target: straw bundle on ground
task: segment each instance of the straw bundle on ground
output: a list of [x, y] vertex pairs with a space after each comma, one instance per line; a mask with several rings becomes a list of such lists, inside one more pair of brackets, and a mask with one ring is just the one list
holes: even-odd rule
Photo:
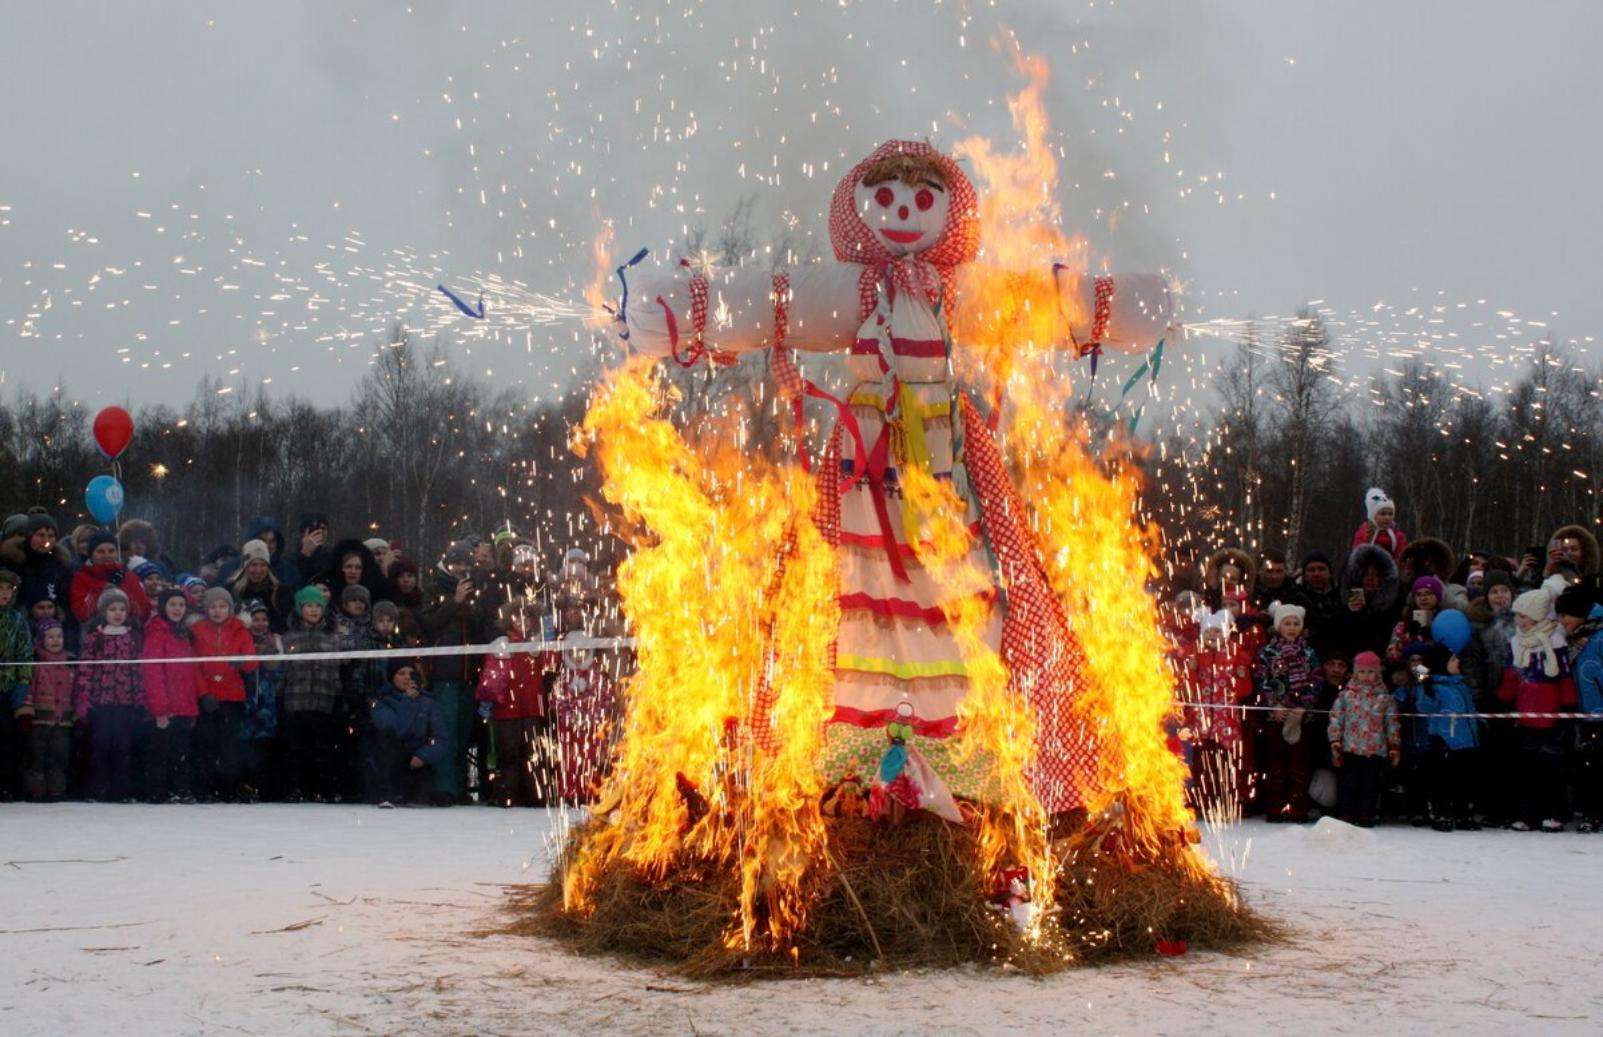
[[1074, 846], [1072, 838], [1060, 840], [1063, 864], [1057, 877], [1057, 910], [1037, 940], [1025, 941], [1010, 918], [990, 902], [988, 877], [978, 874], [973, 833], [924, 814], [895, 827], [847, 818], [829, 820], [828, 853], [808, 874], [810, 918], [788, 947], [777, 951], [730, 946], [740, 890], [736, 869], [688, 859], [654, 882], [623, 866], [601, 874], [588, 916], [578, 918], [562, 911], [562, 871], [586, 837], [585, 827], [576, 828], [548, 884], [514, 891], [510, 931], [553, 937], [580, 953], [612, 954], [699, 977], [855, 975], [878, 970], [982, 964], [1006, 965], [1035, 975], [1100, 962], [1191, 950], [1229, 950], [1276, 937], [1277, 929], [1241, 904], [1229, 882], [1202, 874], [1179, 857], [1135, 862], [1123, 853]]

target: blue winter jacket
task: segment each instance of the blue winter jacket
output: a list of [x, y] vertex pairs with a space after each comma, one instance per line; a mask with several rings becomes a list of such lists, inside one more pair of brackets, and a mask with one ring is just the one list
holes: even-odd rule
[[1432, 715], [1423, 722], [1428, 738], [1440, 738], [1450, 750], [1478, 748], [1478, 721], [1472, 718], [1454, 717], [1447, 714], [1476, 712], [1473, 697], [1467, 682], [1461, 676], [1447, 675], [1434, 675], [1417, 689], [1415, 704], [1418, 712]]
[[375, 730], [395, 735], [403, 748], [433, 767], [444, 762], [450, 746], [432, 697], [427, 692], [412, 698], [387, 683], [382, 689], [372, 709], [372, 719]]
[[[1603, 630], [1592, 635], [1575, 659], [1573, 665], [1572, 672], [1577, 685], [1580, 709], [1595, 716], [1603, 716]], [[1596, 605], [1589, 615], [1589, 620], [1603, 620], [1603, 605]]]

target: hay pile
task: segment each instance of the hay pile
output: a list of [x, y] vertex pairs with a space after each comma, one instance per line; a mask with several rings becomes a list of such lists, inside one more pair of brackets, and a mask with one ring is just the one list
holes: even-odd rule
[[1035, 975], [1074, 966], [1156, 955], [1159, 942], [1183, 941], [1192, 949], [1227, 950], [1274, 938], [1277, 929], [1242, 905], [1227, 881], [1200, 876], [1177, 859], [1134, 863], [1125, 856], [1059, 841], [1065, 863], [1058, 877], [1059, 925], [1040, 943], [1023, 942], [1010, 919], [987, 902], [987, 878], [977, 873], [973, 831], [917, 814], [892, 828], [854, 818], [829, 819], [829, 857], [808, 873], [810, 920], [790, 951], [751, 951], [724, 946], [738, 904], [739, 882], [734, 870], [686, 860], [661, 882], [648, 882], [626, 867], [601, 875], [592, 915], [581, 920], [562, 913], [562, 871], [585, 838], [585, 828], [576, 828], [548, 884], [513, 892], [511, 932], [553, 937], [579, 953], [615, 955], [700, 977], [857, 975], [881, 969], [1003, 964]]

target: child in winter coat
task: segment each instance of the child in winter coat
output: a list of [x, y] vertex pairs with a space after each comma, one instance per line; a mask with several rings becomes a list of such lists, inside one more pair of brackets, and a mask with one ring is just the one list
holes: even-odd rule
[[1435, 576], [1427, 575], [1418, 578], [1413, 582], [1402, 619], [1394, 627], [1386, 652], [1386, 661], [1394, 666], [1403, 662], [1405, 649], [1416, 643], [1433, 641], [1432, 625], [1441, 608], [1443, 593], [1443, 582]]
[[[549, 674], [541, 661], [528, 652], [514, 652], [504, 656], [487, 656], [477, 687], [476, 698], [489, 709], [497, 764], [490, 777], [495, 801], [504, 807], [543, 805], [543, 799], [535, 772], [539, 754], [537, 750], [544, 734], [545, 696]], [[499, 611], [499, 625], [510, 643], [527, 643], [524, 613], [510, 602]]]
[[23, 732], [28, 723], [27, 715], [22, 712], [29, 690], [30, 668], [14, 664], [31, 662], [35, 654], [29, 620], [17, 607], [17, 595], [21, 586], [21, 576], [8, 569], [0, 569], [0, 802], [9, 801], [21, 791], [21, 764], [25, 740]]
[[433, 770], [446, 759], [449, 744], [432, 698], [423, 692], [421, 669], [415, 661], [401, 659], [392, 662], [388, 681], [372, 710], [373, 737], [370, 749], [371, 796], [380, 807], [388, 807], [399, 801], [421, 806], [435, 801], [447, 805], [450, 799], [433, 796]]
[[[253, 790], [260, 790], [266, 777], [273, 743], [278, 731], [278, 694], [284, 671], [283, 664], [262, 661], [247, 683], [247, 692], [241, 736], [245, 744], [245, 769]], [[284, 651], [282, 639], [272, 628], [276, 618], [272, 609], [264, 602], [254, 600], [245, 604], [241, 618], [247, 623], [257, 655], [267, 657], [282, 655]]]
[[1426, 652], [1424, 662], [1430, 673], [1420, 684], [1414, 699], [1415, 710], [1427, 716], [1424, 722], [1428, 743], [1424, 772], [1432, 825], [1437, 831], [1480, 830], [1471, 813], [1472, 782], [1479, 742], [1478, 722], [1475, 718], [1455, 715], [1476, 712], [1469, 684], [1461, 675], [1458, 659], [1441, 646], [1435, 646]]
[[[336, 797], [337, 755], [337, 710], [341, 699], [340, 660], [332, 659], [286, 663], [281, 698], [287, 745], [287, 797], [291, 802], [306, 798], [321, 802]], [[283, 638], [286, 656], [340, 651], [339, 638], [325, 616], [325, 599], [320, 589], [310, 585], [299, 590], [294, 599], [296, 614]]]
[[1304, 608], [1278, 602], [1271, 611], [1274, 623], [1274, 637], [1259, 651], [1254, 668], [1253, 681], [1257, 705], [1268, 708], [1259, 721], [1265, 757], [1262, 763], [1264, 804], [1268, 821], [1302, 823], [1308, 820], [1311, 761], [1308, 742], [1301, 737], [1305, 711], [1314, 704], [1320, 682], [1319, 662], [1303, 633]]
[[[347, 659], [340, 662], [340, 699], [336, 708], [333, 751], [338, 762], [337, 794], [340, 799], [360, 801], [366, 785], [360, 743], [362, 735], [369, 727], [373, 698], [384, 681], [371, 682], [372, 663], [385, 660]], [[367, 651], [374, 647], [371, 614], [372, 592], [361, 583], [350, 583], [340, 589], [339, 607], [334, 623], [339, 650], [345, 652]]]
[[1230, 611], [1224, 610], [1200, 614], [1198, 636], [1195, 644], [1181, 659], [1180, 684], [1183, 697], [1204, 707], [1187, 710], [1186, 724], [1190, 733], [1193, 804], [1199, 814], [1226, 817], [1236, 816], [1240, 810], [1244, 711], [1228, 708], [1246, 704], [1252, 695], [1252, 656], [1243, 639], [1236, 635]]
[[240, 662], [210, 661], [200, 663], [200, 709], [193, 740], [200, 797], [239, 801], [244, 775], [243, 744], [240, 737], [246, 698], [245, 678], [257, 669], [255, 645], [245, 625], [235, 616], [232, 595], [223, 587], [212, 587], [201, 596], [204, 615], [190, 626], [196, 657], [252, 657]]
[[133, 788], [131, 772], [134, 734], [143, 713], [143, 694], [138, 665], [124, 665], [140, 657], [141, 640], [130, 613], [129, 596], [113, 586], [102, 592], [90, 627], [81, 640], [80, 663], [104, 663], [76, 667], [74, 690], [74, 710], [78, 721], [87, 721], [90, 743], [90, 773], [89, 790], [91, 799], [126, 801], [132, 798]]
[[[1516, 713], [1535, 714], [1559, 712], [1576, 703], [1576, 688], [1570, 671], [1564, 634], [1554, 615], [1552, 594], [1544, 588], [1521, 593], [1514, 601], [1516, 628], [1498, 697], [1514, 704]], [[1537, 716], [1520, 716], [1515, 722], [1518, 732], [1517, 754], [1520, 816], [1510, 827], [1527, 832], [1538, 826], [1545, 831], [1563, 831], [1565, 810], [1562, 768], [1565, 730], [1554, 719]]]
[[1350, 823], [1369, 828], [1374, 825], [1388, 761], [1395, 765], [1400, 761], [1400, 731], [1395, 700], [1383, 682], [1380, 657], [1372, 652], [1362, 652], [1355, 657], [1353, 674], [1333, 707], [1327, 729], [1333, 761], [1339, 772], [1338, 817]]
[[66, 650], [65, 631], [60, 621], [50, 618], [37, 624], [34, 632], [36, 662], [52, 664], [34, 668], [23, 710], [30, 719], [25, 791], [30, 800], [53, 802], [65, 796], [71, 748], [71, 732], [75, 717], [73, 702], [74, 673]]
[[1383, 489], [1370, 488], [1365, 495], [1366, 521], [1360, 524], [1353, 538], [1353, 548], [1368, 544], [1374, 544], [1388, 551], [1396, 560], [1408, 543], [1406, 536], [1396, 524], [1396, 506]]
[[[194, 802], [191, 783], [191, 742], [199, 713], [200, 669], [195, 662], [151, 662], [140, 667], [145, 706], [155, 725], [148, 742], [146, 797], [151, 802]], [[183, 591], [173, 588], [161, 592], [156, 599], [156, 614], [146, 628], [142, 658], [146, 660], [177, 660], [195, 657], [193, 641], [185, 620], [189, 609]]]

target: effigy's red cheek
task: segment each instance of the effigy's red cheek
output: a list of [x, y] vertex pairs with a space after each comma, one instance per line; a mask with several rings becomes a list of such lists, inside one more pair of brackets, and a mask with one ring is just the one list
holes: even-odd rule
[[875, 194], [875, 201], [882, 207], [889, 208], [894, 200], [894, 194], [890, 188], [886, 187], [880, 187]]
[[934, 200], [933, 192], [929, 188], [919, 189], [915, 196], [915, 203], [919, 211], [927, 211], [933, 206]]

